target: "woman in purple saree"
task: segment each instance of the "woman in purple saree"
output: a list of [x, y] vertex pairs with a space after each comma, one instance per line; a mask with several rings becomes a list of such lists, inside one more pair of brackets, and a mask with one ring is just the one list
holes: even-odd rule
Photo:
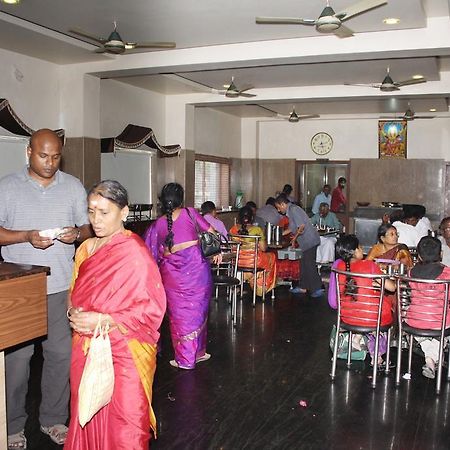
[[190, 216], [186, 209], [182, 207], [185, 192], [180, 184], [170, 183], [163, 187], [160, 198], [164, 215], [155, 221], [146, 232], [145, 241], [158, 264], [162, 278], [167, 298], [167, 305], [172, 343], [175, 355], [175, 359], [169, 362], [172, 366], [184, 369], [193, 369], [198, 361], [206, 361], [211, 355], [206, 352], [207, 323], [209, 303], [212, 291], [212, 280], [210, 264], [208, 260], [204, 258], [201, 252], [194, 219], [200, 231], [213, 231], [209, 223], [193, 208], [189, 208]]

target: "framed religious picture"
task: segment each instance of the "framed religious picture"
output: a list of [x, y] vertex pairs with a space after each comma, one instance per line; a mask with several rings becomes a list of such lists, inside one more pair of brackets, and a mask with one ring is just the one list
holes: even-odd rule
[[407, 158], [407, 120], [380, 120], [378, 125], [379, 158]]

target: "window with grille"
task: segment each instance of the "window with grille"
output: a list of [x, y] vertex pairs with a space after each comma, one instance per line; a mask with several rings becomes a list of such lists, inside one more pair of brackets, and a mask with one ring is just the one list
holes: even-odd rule
[[200, 155], [196, 155], [195, 166], [195, 192], [194, 207], [199, 208], [204, 201], [213, 201], [218, 209], [229, 205], [230, 160], [224, 158], [220, 158]]

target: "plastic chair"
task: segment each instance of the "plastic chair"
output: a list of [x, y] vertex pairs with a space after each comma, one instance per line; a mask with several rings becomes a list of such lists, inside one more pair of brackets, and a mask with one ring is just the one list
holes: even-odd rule
[[263, 279], [263, 286], [262, 299], [265, 300], [265, 295], [266, 273], [265, 269], [257, 265], [259, 249], [259, 243], [262, 236], [250, 235], [230, 235], [230, 238], [235, 242], [240, 242], [241, 246], [246, 243], [249, 248], [244, 250], [242, 247], [239, 258], [237, 270], [241, 280], [241, 290], [240, 294], [242, 298], [243, 290], [243, 275], [246, 273], [252, 273], [253, 277], [253, 296], [252, 303], [254, 308], [256, 304], [256, 295], [257, 277], [258, 273], [262, 273]]
[[223, 242], [221, 246], [222, 252], [222, 263], [214, 267], [213, 268], [213, 282], [216, 287], [216, 299], [218, 296], [218, 291], [219, 287], [227, 287], [228, 301], [231, 305], [231, 314], [234, 325], [236, 322], [236, 313], [237, 309], [236, 305], [237, 301], [237, 287], [241, 284], [241, 280], [238, 277], [238, 262], [241, 243], [229, 241], [227, 242]]
[[[398, 342], [402, 342], [403, 334], [409, 338], [408, 367], [408, 373], [411, 373], [414, 336], [434, 338], [439, 341], [439, 362], [437, 368], [436, 393], [440, 394], [442, 377], [442, 364], [444, 357], [444, 338], [450, 335], [450, 329], [449, 304], [450, 280], [431, 280], [398, 275], [397, 280], [397, 302], [399, 335]], [[396, 384], [400, 386], [401, 364], [402, 351], [400, 343], [397, 356]], [[450, 363], [448, 364], [447, 380], [450, 380]], [[448, 361], [450, 362], [450, 351]]]
[[[381, 325], [382, 311], [382, 306], [385, 299], [385, 282], [389, 275], [383, 274], [369, 274], [344, 271], [333, 268], [331, 276], [335, 276], [337, 292], [337, 321], [336, 328], [338, 332], [349, 331], [347, 367], [351, 367], [351, 350], [353, 333], [363, 334], [370, 333], [375, 333], [375, 346], [372, 379], [372, 387], [376, 388], [377, 372], [377, 366], [380, 332], [388, 332], [385, 374], [389, 373], [390, 345], [390, 332], [394, 319], [389, 324]], [[333, 352], [331, 376], [331, 380], [335, 379], [338, 348], [338, 340], [336, 336]]]

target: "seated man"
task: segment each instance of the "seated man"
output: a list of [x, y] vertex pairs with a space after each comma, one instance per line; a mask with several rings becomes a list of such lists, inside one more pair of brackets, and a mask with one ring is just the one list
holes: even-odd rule
[[318, 194], [316, 196], [313, 203], [312, 209], [312, 213], [314, 214], [318, 214], [321, 203], [327, 203], [329, 206], [331, 203], [331, 187], [329, 184], [325, 184], [322, 189], [322, 191]]
[[227, 237], [228, 233], [224, 224], [221, 220], [217, 218], [217, 211], [214, 202], [210, 201], [205, 201], [201, 206], [201, 212], [205, 219], [217, 232], [226, 237]]
[[426, 216], [426, 208], [422, 205], [413, 205], [413, 216], [417, 217], [417, 222], [415, 223], [415, 227], [417, 230], [420, 238], [428, 235], [429, 231], [432, 231], [431, 221]]
[[[321, 230], [331, 229], [340, 232], [342, 229], [342, 225], [335, 214], [329, 210], [330, 208], [327, 202], [321, 202], [319, 209], [319, 213], [315, 214], [311, 219], [311, 223]], [[335, 258], [335, 251], [336, 237], [332, 236], [320, 236], [320, 244], [317, 250], [316, 261], [319, 264], [327, 264], [333, 262]]]
[[416, 247], [421, 238], [428, 235], [428, 231], [431, 230], [431, 225], [429, 219], [424, 217], [425, 209], [422, 205], [404, 205], [402, 218], [395, 220], [392, 216], [391, 219], [392, 225], [396, 227], [399, 235], [398, 242], [409, 247]]

